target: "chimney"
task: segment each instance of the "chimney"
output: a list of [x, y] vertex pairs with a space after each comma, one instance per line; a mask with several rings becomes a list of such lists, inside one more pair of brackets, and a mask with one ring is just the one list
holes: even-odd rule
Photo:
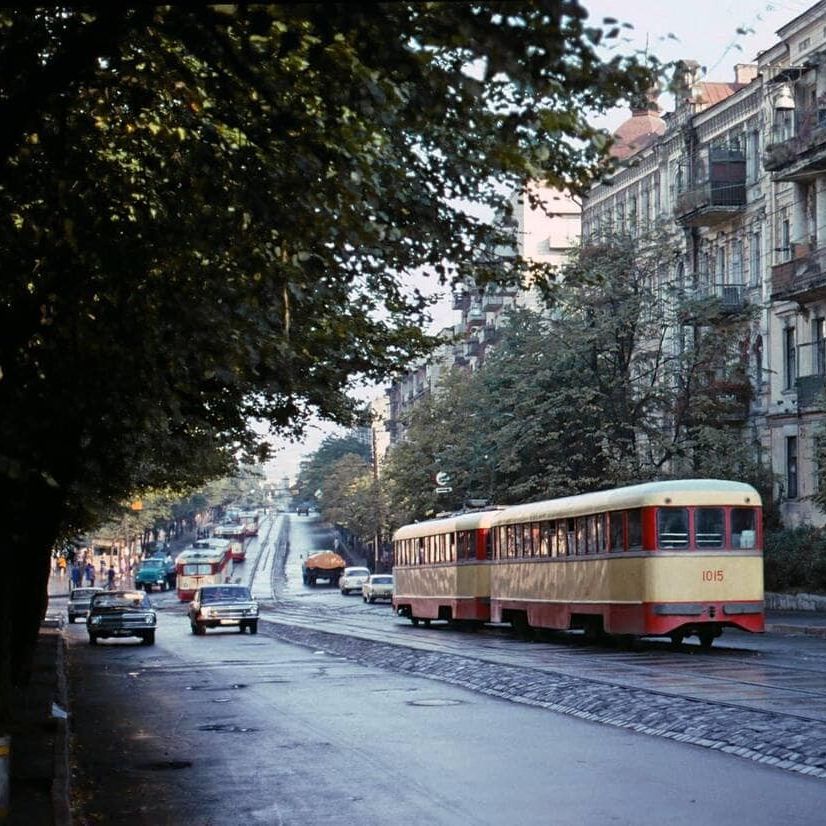
[[735, 64], [735, 82], [738, 84], [747, 84], [751, 82], [756, 78], [758, 70], [756, 64]]

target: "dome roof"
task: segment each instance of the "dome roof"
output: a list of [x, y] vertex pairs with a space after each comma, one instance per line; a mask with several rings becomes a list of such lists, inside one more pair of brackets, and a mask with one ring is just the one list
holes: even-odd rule
[[610, 152], [611, 156], [620, 160], [630, 157], [653, 143], [665, 132], [666, 126], [665, 122], [659, 115], [659, 108], [653, 95], [648, 101], [648, 105], [643, 108], [632, 109], [632, 116], [619, 127], [614, 133], [614, 142]]

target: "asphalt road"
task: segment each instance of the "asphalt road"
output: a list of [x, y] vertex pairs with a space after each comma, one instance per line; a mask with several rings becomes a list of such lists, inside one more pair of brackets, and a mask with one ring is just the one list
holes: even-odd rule
[[[354, 663], [351, 659], [279, 640], [265, 621], [257, 637], [223, 629], [195, 638], [173, 594], [152, 597], [162, 616], [154, 648], [119, 639], [89, 646], [82, 625], [66, 627], [73, 720], [73, 768], [77, 823], [188, 824], [383, 824], [394, 821], [435, 824], [691, 824], [711, 820], [754, 826], [787, 822], [805, 826], [823, 823], [824, 781], [785, 772], [718, 752], [596, 724], [418, 676]], [[306, 589], [295, 576], [297, 554], [319, 541], [312, 520], [292, 519], [292, 556], [280, 586], [286, 601], [318, 608], [338, 605], [343, 618], [357, 613], [393, 624], [387, 606], [367, 606], [330, 588]], [[264, 531], [244, 566], [279, 579], [266, 544], [274, 537]]]

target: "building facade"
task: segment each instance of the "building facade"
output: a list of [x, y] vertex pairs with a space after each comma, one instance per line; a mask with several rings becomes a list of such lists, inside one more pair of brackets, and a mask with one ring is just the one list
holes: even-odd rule
[[[645, 230], [651, 220], [677, 242], [674, 268], [662, 274], [663, 288], [674, 296], [692, 294], [717, 298], [723, 321], [742, 324], [743, 397], [751, 398], [739, 424], [741, 435], [775, 476], [774, 495], [785, 525], [825, 524], [824, 513], [810, 500], [819, 485], [815, 442], [826, 421], [826, 116], [826, 2], [819, 2], [778, 30], [778, 42], [759, 55], [755, 64], [737, 66], [732, 82], [711, 82], [700, 78], [696, 65], [685, 61], [677, 78], [674, 112], [663, 116], [661, 134], [631, 128], [635, 115], [618, 134], [621, 167], [607, 183], [594, 187], [583, 207], [583, 234], [587, 242], [613, 230], [633, 234]], [[645, 135], [629, 151], [624, 134]], [[674, 331], [673, 342], [685, 340]]]

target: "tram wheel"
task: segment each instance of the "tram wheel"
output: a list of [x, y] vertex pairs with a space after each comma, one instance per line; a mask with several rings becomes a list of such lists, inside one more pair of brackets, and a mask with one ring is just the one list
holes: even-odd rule
[[413, 626], [418, 626], [420, 621], [419, 618], [415, 616], [411, 616], [410, 619]]
[[684, 639], [684, 634], [681, 632], [673, 632], [670, 636], [671, 647], [676, 650], [679, 650], [682, 646]]
[[706, 649], [710, 649], [716, 636], [716, 635], [712, 629], [703, 629], [697, 634], [701, 648]]

